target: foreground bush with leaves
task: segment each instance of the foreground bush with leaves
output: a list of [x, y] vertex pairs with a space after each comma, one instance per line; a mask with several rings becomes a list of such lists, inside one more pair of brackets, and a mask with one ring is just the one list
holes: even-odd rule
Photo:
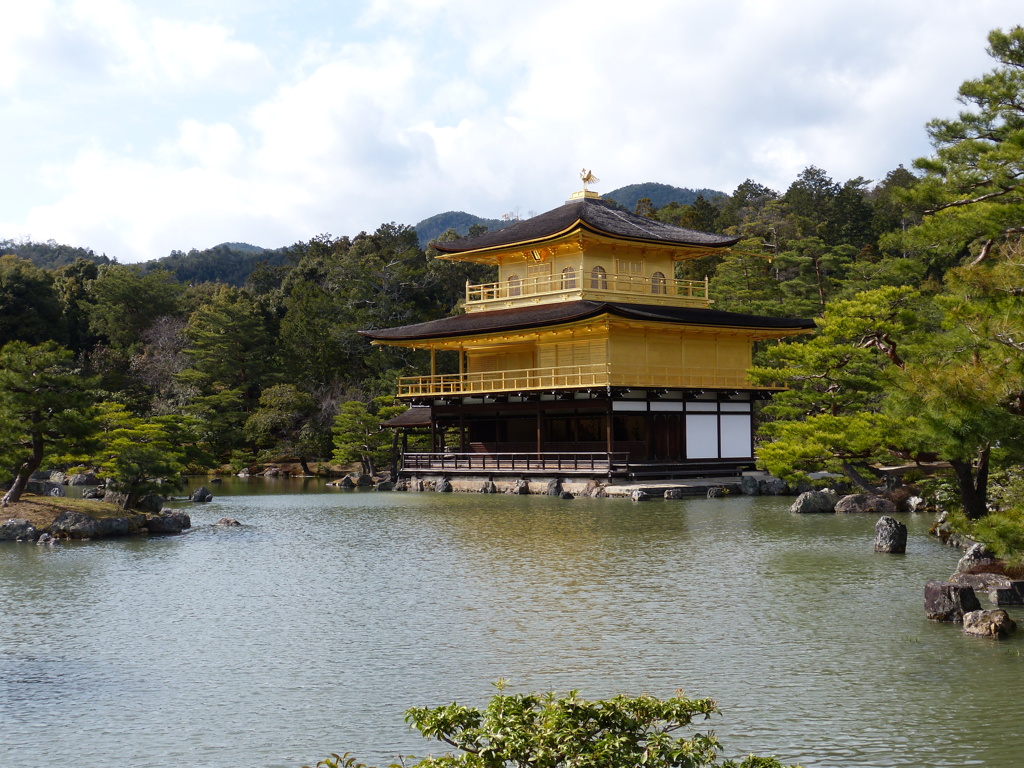
[[[699, 768], [718, 765], [722, 768], [784, 768], [775, 758], [748, 756], [741, 761], [717, 762], [720, 745], [712, 732], [680, 737], [674, 733], [698, 721], [705, 721], [720, 711], [712, 699], [686, 699], [680, 692], [666, 700], [644, 695], [636, 697], [618, 696], [604, 700], [589, 701], [579, 697], [575, 691], [561, 697], [553, 693], [505, 694], [503, 681], [497, 683], [498, 693], [483, 710], [454, 703], [434, 708], [414, 707], [406, 712], [406, 721], [427, 739], [435, 739], [459, 751], [433, 757], [404, 759], [390, 768], [502, 768], [514, 766], [518, 768]], [[335, 754], [317, 764], [319, 768], [367, 768], [347, 753], [342, 756]]]

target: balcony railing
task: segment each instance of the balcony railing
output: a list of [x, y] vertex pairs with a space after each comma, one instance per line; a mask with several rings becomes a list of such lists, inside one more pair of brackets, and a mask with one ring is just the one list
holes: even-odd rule
[[537, 303], [546, 298], [552, 300], [591, 299], [680, 306], [709, 307], [708, 281], [676, 280], [657, 275], [652, 277], [577, 271], [570, 275], [564, 273], [518, 278], [501, 282], [474, 285], [466, 283], [466, 307], [468, 311], [496, 306], [513, 306], [528, 303]]
[[753, 387], [747, 380], [745, 371], [741, 369], [722, 369], [697, 367], [685, 368], [662, 366], [635, 366], [602, 363], [587, 365], [410, 377], [402, 377], [399, 381], [399, 397], [422, 397], [452, 395], [471, 395], [608, 386], [651, 388], [763, 389], [772, 391], [781, 387]]

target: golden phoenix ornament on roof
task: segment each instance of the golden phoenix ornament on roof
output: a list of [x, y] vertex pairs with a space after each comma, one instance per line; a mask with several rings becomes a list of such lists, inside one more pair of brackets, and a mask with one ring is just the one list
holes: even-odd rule
[[597, 184], [600, 180], [590, 170], [583, 168], [580, 173], [580, 176], [584, 186], [585, 191], [590, 184]]

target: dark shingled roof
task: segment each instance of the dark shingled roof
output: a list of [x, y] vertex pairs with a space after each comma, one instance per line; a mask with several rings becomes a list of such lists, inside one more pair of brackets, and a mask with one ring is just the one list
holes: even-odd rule
[[411, 427], [429, 427], [431, 423], [429, 407], [423, 407], [413, 406], [402, 413], [388, 420], [381, 422], [381, 426], [390, 428]]
[[588, 319], [606, 313], [624, 318], [692, 325], [789, 330], [796, 331], [815, 328], [815, 322], [810, 319], [766, 317], [710, 309], [585, 301], [574, 301], [464, 314], [412, 325], [359, 332], [364, 336], [381, 341], [408, 341], [465, 336], [489, 332], [521, 330], [568, 323]]
[[670, 245], [722, 248], [733, 245], [740, 239], [722, 235], [707, 233], [675, 226], [614, 208], [612, 202], [594, 198], [580, 198], [550, 211], [516, 223], [500, 230], [475, 237], [445, 242], [434, 242], [435, 248], [444, 253], [459, 253], [493, 248], [527, 242], [536, 243], [552, 238], [569, 229], [578, 222], [586, 229], [597, 233], [628, 240], [664, 243]]

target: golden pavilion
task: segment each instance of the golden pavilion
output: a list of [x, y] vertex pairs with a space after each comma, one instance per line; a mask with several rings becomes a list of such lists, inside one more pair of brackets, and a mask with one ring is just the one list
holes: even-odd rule
[[[465, 313], [430, 322], [362, 332], [376, 343], [430, 350], [431, 373], [400, 380], [398, 397], [414, 406], [391, 426], [421, 427], [430, 431], [430, 450], [404, 455], [402, 475], [602, 476], [614, 479], [729, 475], [753, 465], [753, 403], [771, 389], [753, 386], [747, 378], [754, 342], [809, 332], [814, 321], [739, 314], [712, 309], [707, 282], [675, 279], [675, 262], [725, 252], [738, 238], [685, 229], [623, 211], [586, 188], [557, 209], [480, 236], [435, 244], [441, 258], [491, 264], [499, 270], [497, 282], [466, 286]], [[455, 353], [458, 373], [437, 373], [437, 353]]]

